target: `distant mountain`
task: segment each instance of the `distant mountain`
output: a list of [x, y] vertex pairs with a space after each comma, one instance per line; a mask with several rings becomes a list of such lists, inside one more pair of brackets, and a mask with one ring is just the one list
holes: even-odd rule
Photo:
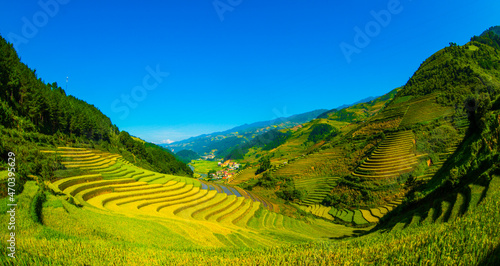
[[316, 118], [319, 114], [324, 113], [327, 109], [320, 109], [312, 111], [287, 117], [282, 117], [267, 121], [263, 121], [249, 124], [245, 124], [225, 131], [206, 134], [169, 144], [163, 144], [162, 146], [174, 151], [179, 150], [191, 150], [199, 154], [210, 153], [215, 150], [217, 154], [220, 154], [235, 146], [248, 141], [259, 135], [274, 129], [281, 129], [290, 128], [310, 121]]
[[397, 88], [388, 93], [374, 99], [370, 97], [354, 103], [348, 107], [335, 109], [323, 113], [315, 119], [292, 128], [276, 131], [270, 131], [250, 141], [237, 146], [230, 150], [225, 159], [230, 159], [241, 160], [246, 163], [255, 163], [265, 157], [271, 158], [274, 160], [289, 160], [305, 154], [318, 147], [323, 143], [330, 140], [339, 134], [341, 129], [350, 124], [364, 121], [375, 115], [385, 107], [394, 97], [399, 89]]
[[[326, 109], [319, 109], [313, 111], [295, 115], [288, 117], [282, 117], [271, 120], [266, 121], [262, 121], [249, 124], [246, 124], [232, 128], [228, 130], [220, 132], [216, 132], [209, 134], [205, 134], [195, 137], [184, 140], [178, 142], [172, 143], [173, 145], [183, 143], [187, 143], [200, 138], [211, 136], [221, 135], [225, 135], [240, 132], [242, 133], [248, 131], [285, 123], [294, 123], [301, 124], [309, 121], [317, 117], [317, 115], [322, 113], [326, 111]], [[168, 144], [164, 146], [172, 145]]]

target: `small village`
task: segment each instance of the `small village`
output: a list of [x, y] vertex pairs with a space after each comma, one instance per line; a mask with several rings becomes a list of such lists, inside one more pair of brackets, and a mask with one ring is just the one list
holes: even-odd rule
[[218, 179], [224, 179], [222, 180], [230, 179], [235, 175], [240, 166], [238, 163], [230, 160], [224, 161], [222, 161], [222, 160], [218, 162], [218, 166], [224, 169], [217, 171], [215, 173], [211, 173], [209, 174], [212, 175], [207, 178]]

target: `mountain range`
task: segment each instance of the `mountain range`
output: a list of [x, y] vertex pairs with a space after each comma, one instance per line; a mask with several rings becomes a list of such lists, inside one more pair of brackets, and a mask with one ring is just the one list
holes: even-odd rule
[[368, 97], [351, 104], [345, 104], [329, 111], [324, 109], [319, 109], [312, 111], [287, 117], [281, 117], [266, 121], [262, 121], [235, 127], [225, 131], [211, 133], [189, 138], [184, 140], [168, 144], [159, 145], [170, 150], [175, 153], [185, 150], [190, 150], [202, 155], [206, 153], [210, 153], [215, 152], [218, 156], [223, 157], [228, 154], [228, 149], [249, 141], [260, 135], [272, 130], [277, 130], [291, 128], [308, 122], [326, 114], [326, 113], [344, 109], [351, 106], [362, 103], [369, 102], [377, 98], [375, 97]]

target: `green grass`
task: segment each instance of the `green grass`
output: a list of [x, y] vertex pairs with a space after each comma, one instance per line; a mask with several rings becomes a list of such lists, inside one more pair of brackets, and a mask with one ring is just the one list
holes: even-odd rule
[[[257, 247], [259, 234], [254, 238], [250, 235], [246, 236], [242, 233], [230, 234], [214, 233], [214, 243], [220, 247], [202, 247], [175, 232], [176, 223], [166, 226], [161, 222], [152, 220], [147, 223], [139, 219], [94, 212], [88, 209], [77, 208], [53, 196], [49, 196], [44, 208], [45, 226], [28, 222], [20, 224], [17, 265], [46, 264], [50, 261], [56, 264], [70, 265], [83, 263], [95, 265], [108, 264], [139, 264], [154, 265], [177, 263], [197, 264], [201, 263], [223, 265], [266, 264], [278, 264], [285, 262], [295, 264], [371, 264], [416, 264], [426, 262], [434, 264], [475, 265], [486, 260], [500, 246], [500, 207], [499, 196], [500, 178], [495, 176], [483, 200], [463, 216], [446, 223], [430, 223], [387, 232], [377, 232], [357, 238], [341, 240], [332, 240], [304, 243], [290, 234], [281, 237], [297, 243], [273, 245], [267, 247]], [[32, 182], [18, 198], [23, 205], [31, 200], [38, 188]], [[284, 227], [290, 230], [305, 230], [285, 218], [282, 223]], [[27, 215], [27, 209], [21, 207], [18, 213], [21, 220]], [[3, 250], [0, 256], [5, 256], [5, 241], [1, 241]], [[58, 200], [65, 207], [52, 207]], [[67, 227], [69, 221], [73, 226]], [[231, 248], [223, 248], [226, 244]]]
[[210, 170], [213, 170], [218, 171], [223, 169], [222, 167], [218, 166], [218, 162], [216, 161], [196, 160], [194, 160], [189, 163], [189, 164], [194, 167], [194, 171], [197, 173], [207, 174]]
[[8, 179], [8, 175], [9, 171], [7, 170], [4, 170], [0, 171], [0, 181], [6, 180]]

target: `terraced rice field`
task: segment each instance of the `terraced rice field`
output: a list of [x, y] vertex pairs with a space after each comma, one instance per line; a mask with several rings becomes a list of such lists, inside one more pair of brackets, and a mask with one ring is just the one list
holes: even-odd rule
[[[396, 224], [392, 225], [392, 230], [400, 230], [409, 227], [416, 227], [424, 224], [437, 223], [452, 222], [465, 213], [473, 211], [480, 202], [491, 193], [493, 193], [500, 184], [500, 179], [494, 178], [492, 182], [487, 186], [476, 184], [470, 184], [462, 191], [449, 194], [445, 197], [430, 203], [430, 205], [424, 206], [408, 213], [405, 219], [403, 219]], [[492, 189], [492, 187], [497, 186]]]
[[391, 202], [383, 206], [380, 206], [376, 208], [368, 209], [351, 210], [343, 209], [337, 209], [333, 207], [327, 207], [320, 204], [316, 204], [308, 206], [298, 206], [299, 208], [316, 216], [329, 220], [336, 221], [340, 221], [346, 223], [358, 225], [365, 225], [371, 223], [378, 223], [380, 219], [395, 208], [403, 202], [399, 199]]
[[303, 178], [294, 180], [295, 189], [305, 191], [307, 196], [302, 200], [302, 204], [307, 205], [313, 205], [319, 203], [321, 203], [326, 196], [331, 190], [331, 189], [337, 185], [338, 177], [318, 177], [314, 178]]
[[[56, 152], [62, 156], [66, 167], [91, 170], [88, 174], [60, 179], [48, 184], [52, 189], [72, 197], [83, 206], [94, 211], [139, 218], [149, 220], [161, 221], [177, 233], [192, 240], [218, 246], [233, 246], [255, 241], [259, 245], [267, 246], [274, 245], [278, 239], [290, 239], [307, 241], [322, 237], [337, 237], [353, 234], [353, 229], [319, 220], [300, 221], [272, 212], [276, 207], [269, 201], [255, 194], [242, 189], [223, 185], [202, 182], [191, 178], [160, 174], [133, 166], [116, 155], [92, 150], [69, 148], [59, 148]], [[257, 225], [264, 225], [263, 229]]]
[[331, 209], [331, 207], [327, 207], [319, 204], [315, 204], [307, 207], [303, 207], [302, 205], [301, 209], [307, 212], [309, 212], [319, 217], [326, 218], [324, 219], [334, 220], [333, 216], [329, 214], [329, 212]]
[[67, 168], [78, 168], [86, 170], [96, 170], [106, 169], [111, 166], [115, 164], [120, 156], [118, 155], [106, 153], [98, 151], [93, 151], [80, 148], [70, 148], [60, 147], [57, 152], [59, 154], [65, 158], [66, 160], [61, 163]]
[[359, 209], [354, 211], [348, 210], [337, 210], [336, 208], [324, 206], [317, 204], [302, 209], [315, 215], [322, 218], [334, 221], [341, 221], [345, 223], [349, 223], [357, 225], [364, 225], [369, 223], [362, 215]]
[[414, 124], [433, 120], [443, 116], [450, 115], [454, 112], [453, 108], [449, 107], [444, 107], [436, 103], [436, 95], [431, 95], [426, 97], [418, 98], [415, 100], [411, 100], [407, 102], [408, 108], [404, 117], [399, 126], [406, 126]]
[[368, 209], [364, 209], [360, 210], [362, 217], [367, 221], [371, 223], [375, 223], [377, 222], [384, 216], [391, 211], [397, 207], [397, 206], [402, 204], [402, 200], [400, 199], [396, 199], [383, 206], [380, 206], [376, 208]]
[[410, 131], [400, 131], [388, 135], [384, 141], [380, 145], [370, 156], [367, 160], [360, 165], [352, 174], [367, 180], [372, 179], [389, 178], [396, 177], [403, 173], [411, 171], [418, 162], [415, 154], [413, 150], [414, 146], [414, 134]]
[[343, 151], [341, 147], [336, 147], [316, 153], [301, 156], [289, 161], [288, 164], [282, 167], [274, 172], [275, 176], [292, 177], [296, 179], [305, 178], [315, 178], [323, 172], [328, 173], [335, 173], [332, 175], [339, 176], [350, 173], [346, 170], [347, 168], [343, 160]]

